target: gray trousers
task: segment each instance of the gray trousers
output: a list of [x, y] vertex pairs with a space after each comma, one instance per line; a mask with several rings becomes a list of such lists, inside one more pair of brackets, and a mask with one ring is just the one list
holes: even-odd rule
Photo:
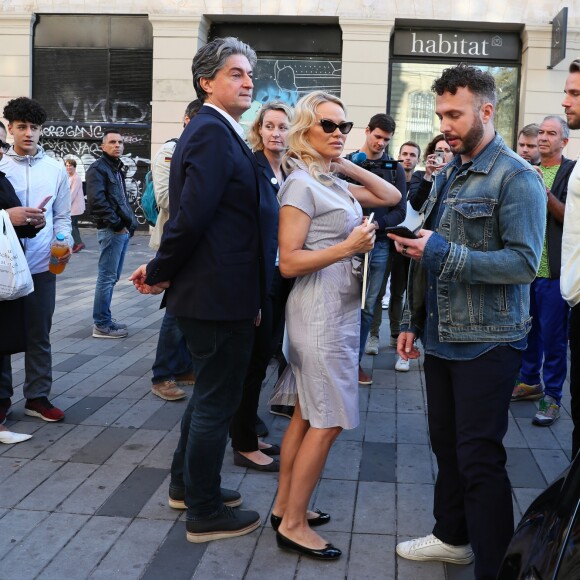
[[[27, 326], [27, 349], [25, 355], [25, 379], [23, 390], [25, 398], [30, 399], [41, 397], [48, 397], [52, 386], [52, 361], [50, 339], [50, 333], [55, 306], [56, 276], [48, 271], [37, 274], [33, 274], [34, 292], [26, 297], [25, 311], [25, 318]], [[0, 356], [0, 399], [10, 399], [13, 394], [11, 361], [10, 356]]]

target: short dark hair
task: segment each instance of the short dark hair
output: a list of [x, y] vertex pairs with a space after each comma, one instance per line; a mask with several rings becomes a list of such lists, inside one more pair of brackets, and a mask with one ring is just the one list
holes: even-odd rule
[[9, 101], [4, 108], [3, 115], [10, 123], [17, 121], [27, 122], [36, 125], [43, 125], [47, 118], [47, 115], [44, 109], [38, 101], [25, 97], [19, 97]]
[[494, 78], [489, 72], [485, 72], [478, 68], [462, 63], [457, 66], [445, 69], [440, 77], [433, 82], [431, 90], [441, 97], [445, 91], [455, 95], [459, 88], [466, 88], [477, 97], [479, 98], [480, 106], [487, 102], [492, 103], [495, 107], [496, 99], [496, 86]]
[[77, 164], [75, 160], [71, 158], [67, 158], [69, 159], [65, 159], [65, 165], [70, 165], [76, 168], [77, 166]]
[[527, 137], [538, 137], [539, 129], [539, 125], [536, 123], [532, 123], [523, 127], [519, 132], [517, 136], [519, 138], [522, 134]]
[[386, 114], [381, 113], [373, 116], [368, 123], [368, 127], [371, 132], [377, 128], [385, 132], [390, 133], [394, 133], [396, 128], [396, 124], [394, 120], [391, 116]]
[[569, 72], [571, 73], [575, 73], [580, 72], [580, 59], [575, 59], [570, 63], [569, 68]]
[[186, 108], [185, 112], [185, 116], [189, 117], [191, 119], [198, 113], [200, 109], [203, 105], [203, 102], [199, 99], [195, 99], [195, 100], [189, 103]]
[[203, 102], [207, 96], [200, 83], [201, 78], [214, 79], [216, 75], [225, 65], [226, 61], [230, 56], [237, 55], [245, 56], [248, 60], [252, 68], [256, 67], [257, 59], [255, 51], [248, 45], [236, 38], [232, 37], [216, 38], [199, 49], [193, 59], [192, 65], [193, 85], [198, 98]]
[[102, 143], [105, 143], [105, 139], [107, 135], [112, 134], [117, 134], [121, 135], [122, 138], [123, 136], [118, 129], [111, 128], [104, 130], [102, 137]]
[[400, 146], [399, 151], [400, 155], [401, 151], [404, 146], [408, 146], [416, 148], [418, 152], [418, 158], [420, 158], [421, 154], [421, 149], [419, 145], [415, 142], [411, 141], [406, 141]]

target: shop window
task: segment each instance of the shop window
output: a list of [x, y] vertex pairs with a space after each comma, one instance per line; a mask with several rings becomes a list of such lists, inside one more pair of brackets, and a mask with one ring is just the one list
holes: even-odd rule
[[[397, 154], [402, 143], [409, 140], [417, 142], [423, 151], [430, 140], [439, 133], [440, 123], [435, 114], [435, 94], [431, 90], [432, 82], [441, 76], [443, 70], [453, 65], [443, 63], [393, 62], [392, 67], [390, 94], [390, 112], [396, 123], [397, 127], [390, 150], [393, 155]], [[497, 88], [497, 99], [494, 123], [496, 131], [502, 136], [508, 146], [513, 146], [515, 141], [515, 126], [517, 103], [518, 71], [517, 66], [484, 66], [473, 63], [479, 68], [492, 74], [495, 79]]]
[[433, 93], [419, 91], [415, 91], [409, 95], [410, 105], [410, 115], [407, 121], [407, 132], [410, 136], [410, 140], [417, 143], [431, 140], [433, 117], [435, 110], [435, 101]]

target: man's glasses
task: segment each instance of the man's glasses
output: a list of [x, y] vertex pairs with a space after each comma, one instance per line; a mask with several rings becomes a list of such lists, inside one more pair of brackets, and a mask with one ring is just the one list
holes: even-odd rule
[[4, 152], [5, 154], [10, 148], [10, 144], [6, 143], [5, 143], [0, 140], [0, 150]]
[[337, 128], [344, 135], [349, 133], [353, 127], [353, 122], [343, 122], [339, 124], [327, 119], [321, 119], [320, 124], [324, 132], [328, 134], [335, 132]]

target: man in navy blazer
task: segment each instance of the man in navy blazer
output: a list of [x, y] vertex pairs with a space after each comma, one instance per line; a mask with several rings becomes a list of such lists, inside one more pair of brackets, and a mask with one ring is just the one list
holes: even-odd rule
[[255, 318], [259, 312], [261, 295], [258, 169], [253, 155], [244, 140], [239, 118], [250, 107], [252, 100], [252, 70], [256, 62], [255, 51], [235, 38], [214, 39], [198, 51], [192, 63], [193, 82], [198, 98], [205, 103], [197, 115], [186, 127], [176, 147], [171, 164], [169, 187], [170, 218], [165, 227], [158, 252], [148, 266], [141, 266], [131, 277], [140, 292], [156, 294], [166, 289], [166, 305], [168, 312], [176, 317], [193, 357], [197, 377], [194, 391], [182, 420], [181, 435], [172, 463], [169, 503], [174, 508], [187, 509], [186, 527], [188, 541], [199, 542], [244, 535], [261, 525], [258, 512], [231, 509], [241, 504], [240, 493], [220, 488], [220, 476], [230, 420], [239, 405], [244, 377], [252, 349]]

